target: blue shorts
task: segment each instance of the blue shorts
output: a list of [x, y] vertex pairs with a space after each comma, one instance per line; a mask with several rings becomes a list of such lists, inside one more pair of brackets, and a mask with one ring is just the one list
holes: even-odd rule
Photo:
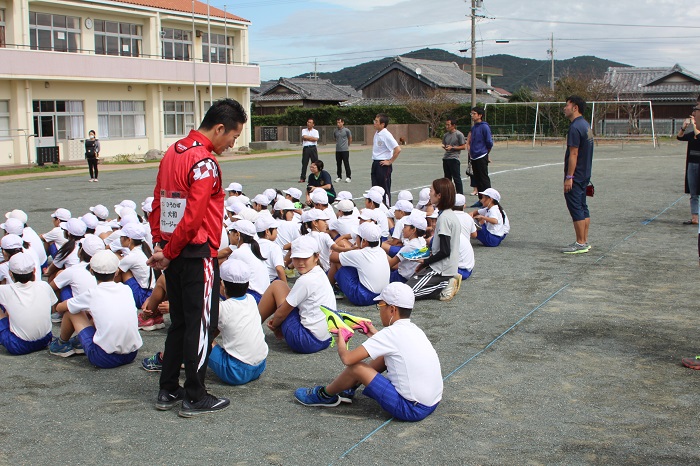
[[407, 282], [407, 279], [400, 275], [400, 273], [396, 270], [392, 270], [390, 274], [390, 283], [398, 282], [405, 283]]
[[249, 288], [247, 291], [247, 294], [251, 295], [255, 300], [257, 304], [259, 304], [262, 296], [261, 295], [261, 294]]
[[464, 280], [468, 279], [471, 275], [473, 270], [472, 271], [462, 268], [458, 268], [458, 272], [462, 277], [463, 281]]
[[506, 233], [502, 236], [497, 236], [489, 232], [485, 226], [477, 231], [477, 238], [484, 246], [491, 247], [496, 247], [500, 245], [500, 244], [506, 236]]
[[324, 349], [330, 345], [331, 340], [330, 338], [324, 341], [318, 339], [307, 329], [301, 323], [298, 308], [294, 308], [282, 323], [281, 327], [285, 340], [290, 348], [295, 352], [305, 354], [315, 353]]
[[369, 384], [364, 389], [362, 393], [367, 396], [377, 401], [383, 409], [399, 420], [413, 422], [422, 420], [434, 411], [437, 407], [439, 402], [432, 406], [426, 406], [419, 403], [407, 400], [400, 395], [390, 381], [381, 374], [378, 373]]
[[140, 287], [136, 279], [133, 277], [124, 282], [131, 290], [134, 297], [135, 302], [137, 309], [141, 309], [146, 299], [151, 296], [152, 290]]
[[53, 258], [54, 257], [55, 257], [58, 251], [58, 248], [55, 243], [50, 243], [48, 249], [48, 255]]
[[389, 248], [389, 252], [387, 253], [389, 257], [395, 257], [402, 247], [403, 246], [390, 246]]
[[13, 334], [10, 330], [9, 317], [6, 317], [0, 320], [0, 345], [5, 347], [9, 354], [14, 355], [23, 355], [45, 349], [52, 339], [52, 333], [50, 332], [44, 337], [38, 340], [28, 341], [22, 339]]
[[73, 294], [72, 290], [70, 286], [65, 286], [64, 288], [60, 289], [60, 291], [59, 302], [63, 302], [68, 300], [72, 298]]
[[589, 180], [583, 181], [578, 181], [574, 179], [572, 185], [572, 190], [564, 194], [567, 207], [573, 221], [581, 221], [591, 217], [590, 216], [586, 200], [586, 187], [588, 184]]
[[90, 363], [97, 367], [106, 369], [118, 367], [132, 362], [135, 358], [138, 351], [134, 351], [130, 353], [126, 354], [106, 353], [99, 345], [94, 343], [93, 340], [96, 330], [94, 326], [88, 326], [78, 333], [78, 338]]
[[231, 385], [242, 385], [254, 380], [258, 379], [266, 367], [266, 359], [256, 366], [254, 366], [244, 363], [227, 353], [221, 346], [218, 345], [213, 347], [208, 362], [209, 366], [224, 383]]
[[335, 275], [335, 279], [338, 286], [352, 304], [359, 306], [370, 306], [375, 304], [374, 299], [380, 294], [371, 292], [361, 284], [358, 273], [356, 268], [343, 266], [338, 269]]

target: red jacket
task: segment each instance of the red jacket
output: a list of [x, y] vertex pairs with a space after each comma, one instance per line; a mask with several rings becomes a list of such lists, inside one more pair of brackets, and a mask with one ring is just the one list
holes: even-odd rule
[[154, 191], [153, 212], [148, 216], [154, 243], [168, 242], [163, 248], [163, 255], [171, 260], [181, 255], [188, 257], [216, 257], [220, 244], [223, 220], [224, 192], [222, 186], [222, 179], [219, 165], [212, 155], [213, 145], [202, 133], [192, 130], [187, 137], [170, 146], [160, 164]]

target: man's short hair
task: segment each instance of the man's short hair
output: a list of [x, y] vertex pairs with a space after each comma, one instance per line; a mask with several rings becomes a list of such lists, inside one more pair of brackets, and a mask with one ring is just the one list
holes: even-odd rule
[[344, 119], [342, 117], [338, 117], [336, 120], [337, 123], [339, 121], [344, 123]]
[[376, 115], [376, 118], [379, 119], [379, 123], [384, 125], [385, 128], [388, 127], [389, 121], [389, 116], [383, 113], [380, 113]]
[[236, 129], [247, 122], [248, 118], [245, 110], [241, 104], [235, 100], [226, 98], [215, 101], [205, 115], [200, 125], [200, 129], [209, 130], [219, 124], [223, 124], [226, 132]]
[[26, 274], [17, 274], [13, 272], [10, 272], [15, 282], [25, 284], [29, 282], [34, 280], [35, 276], [35, 272], [31, 272]]
[[412, 310], [412, 309], [397, 307], [398, 312], [400, 317], [403, 318], [409, 318], [411, 314]]
[[453, 117], [449, 116], [446, 118], [446, 122], [450, 122], [451, 125], [455, 125], [456, 124], [456, 120]]
[[580, 96], [574, 95], [572, 95], [566, 98], [566, 102], [570, 102], [578, 107], [578, 112], [582, 114], [585, 112], [586, 108], [586, 102]]
[[314, 118], [307, 118], [307, 124], [308, 122], [309, 121], [314, 122], [315, 124], [315, 122]]
[[226, 293], [227, 298], [238, 298], [243, 297], [246, 293], [249, 286], [249, 282], [241, 283], [235, 283], [229, 282], [225, 280], [222, 280]]
[[485, 111], [484, 107], [478, 106], [476, 106], [472, 108], [471, 111], [475, 112], [481, 116], [483, 117], [485, 115]]

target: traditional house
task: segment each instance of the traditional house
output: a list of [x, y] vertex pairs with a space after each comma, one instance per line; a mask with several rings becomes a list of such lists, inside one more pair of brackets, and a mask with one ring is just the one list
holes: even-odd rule
[[281, 78], [277, 81], [263, 83], [258, 93], [251, 96], [251, 100], [255, 105], [254, 113], [258, 115], [268, 115], [284, 113], [288, 107], [295, 107], [314, 108], [322, 106], [333, 105], [359, 98], [361, 95], [350, 86], [339, 86], [326, 79], [306, 78]]

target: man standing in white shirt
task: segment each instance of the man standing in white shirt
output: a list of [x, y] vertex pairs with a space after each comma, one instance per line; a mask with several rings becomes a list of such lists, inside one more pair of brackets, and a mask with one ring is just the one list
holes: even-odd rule
[[306, 173], [309, 160], [312, 164], [318, 160], [317, 143], [319, 139], [319, 133], [314, 127], [314, 120], [310, 117], [307, 121], [307, 128], [302, 129], [302, 143], [303, 147], [302, 152], [302, 166], [299, 183], [306, 183]]
[[393, 169], [393, 164], [402, 150], [391, 133], [386, 128], [389, 123], [389, 117], [385, 114], [381, 113], [376, 115], [374, 122], [374, 127], [376, 131], [373, 142], [373, 150], [372, 157], [373, 161], [371, 169], [371, 182], [372, 186], [380, 186], [385, 190], [384, 201], [387, 207], [391, 206], [391, 176]]

